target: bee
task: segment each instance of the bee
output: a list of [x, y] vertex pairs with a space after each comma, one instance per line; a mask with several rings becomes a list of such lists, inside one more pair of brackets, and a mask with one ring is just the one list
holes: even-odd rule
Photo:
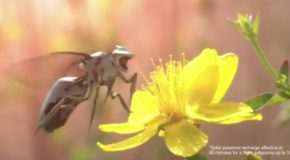
[[112, 53], [100, 52], [89, 54], [77, 52], [57, 52], [51, 54], [66, 54], [83, 57], [79, 62], [79, 67], [84, 73], [80, 76], [72, 76], [62, 77], [57, 80], [47, 94], [42, 104], [40, 112], [39, 123], [35, 133], [37, 133], [40, 128], [49, 133], [64, 125], [71, 114], [79, 104], [89, 99], [93, 99], [93, 104], [89, 122], [89, 127], [92, 124], [95, 114], [97, 100], [99, 96], [99, 91], [101, 86], [107, 86], [107, 92], [105, 98], [105, 102], [109, 96], [112, 99], [118, 98], [126, 111], [130, 112], [129, 108], [121, 94], [114, 92], [112, 88], [117, 78], [126, 83], [130, 83], [130, 100], [135, 89], [137, 77], [137, 73], [133, 74], [130, 78], [125, 78], [124, 73], [128, 71], [127, 62], [135, 55], [122, 46], [116, 46]]

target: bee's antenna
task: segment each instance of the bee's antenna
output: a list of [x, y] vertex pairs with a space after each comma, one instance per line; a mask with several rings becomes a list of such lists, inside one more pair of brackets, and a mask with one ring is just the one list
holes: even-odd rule
[[65, 52], [53, 52], [49, 54], [66, 54], [75, 55], [82, 56], [86, 59], [91, 59], [92, 57], [88, 54], [80, 52], [69, 52], [63, 51]]

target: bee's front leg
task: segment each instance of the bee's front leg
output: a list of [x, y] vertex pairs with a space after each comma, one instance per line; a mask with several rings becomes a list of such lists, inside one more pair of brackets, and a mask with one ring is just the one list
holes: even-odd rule
[[122, 78], [120, 79], [122, 80], [126, 83], [130, 83], [131, 84], [130, 89], [130, 101], [134, 92], [135, 92], [137, 79], [137, 73], [133, 74], [133, 76], [131, 76], [128, 80], [121, 72], [117, 72], [118, 77]]
[[120, 101], [124, 109], [129, 113], [131, 112], [124, 100], [124, 99], [121, 94], [120, 94], [117, 92], [113, 93], [113, 91], [112, 90], [108, 90], [109, 94], [109, 96], [113, 99], [115, 99], [117, 97]]

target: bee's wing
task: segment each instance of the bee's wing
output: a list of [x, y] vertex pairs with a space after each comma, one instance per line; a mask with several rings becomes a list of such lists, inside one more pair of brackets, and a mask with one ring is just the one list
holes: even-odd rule
[[[36, 57], [24, 60], [14, 64], [8, 67], [6, 71], [9, 77], [20, 82], [22, 84], [32, 89], [40, 91], [47, 91], [58, 78], [65, 76], [79, 76], [83, 72], [78, 68], [78, 64], [85, 58], [74, 54], [79, 52], [56, 52], [47, 55], [41, 56]], [[85, 54], [84, 52], [79, 54]]]

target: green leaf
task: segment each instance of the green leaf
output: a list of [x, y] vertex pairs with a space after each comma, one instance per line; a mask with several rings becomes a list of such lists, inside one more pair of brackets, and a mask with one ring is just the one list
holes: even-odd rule
[[256, 96], [253, 98], [245, 102], [244, 103], [248, 105], [254, 110], [261, 109], [263, 107], [267, 106], [284, 102], [289, 100], [290, 99], [289, 95], [284, 92], [279, 92], [281, 93], [264, 93], [260, 95]]
[[253, 110], [256, 110], [262, 107], [269, 102], [274, 95], [273, 93], [264, 93], [262, 94], [257, 96], [245, 102], [245, 104], [249, 105]]
[[272, 100], [268, 101], [267, 105], [269, 105], [281, 103], [286, 101], [289, 100], [290, 97], [284, 93], [282, 92], [280, 93], [275, 93], [271, 99]]
[[186, 160], [207, 160], [206, 156], [202, 155], [204, 154], [198, 153], [196, 154], [195, 155], [191, 157], [187, 157]]
[[289, 65], [287, 60], [285, 60], [281, 66], [280, 69], [278, 77], [278, 80], [276, 82], [276, 86], [279, 88], [283, 89], [286, 93], [287, 94], [289, 95], [290, 90], [289, 83]]
[[289, 65], [288, 60], [285, 60], [282, 64], [280, 69], [280, 73], [278, 74], [285, 75], [287, 77], [289, 77]]

